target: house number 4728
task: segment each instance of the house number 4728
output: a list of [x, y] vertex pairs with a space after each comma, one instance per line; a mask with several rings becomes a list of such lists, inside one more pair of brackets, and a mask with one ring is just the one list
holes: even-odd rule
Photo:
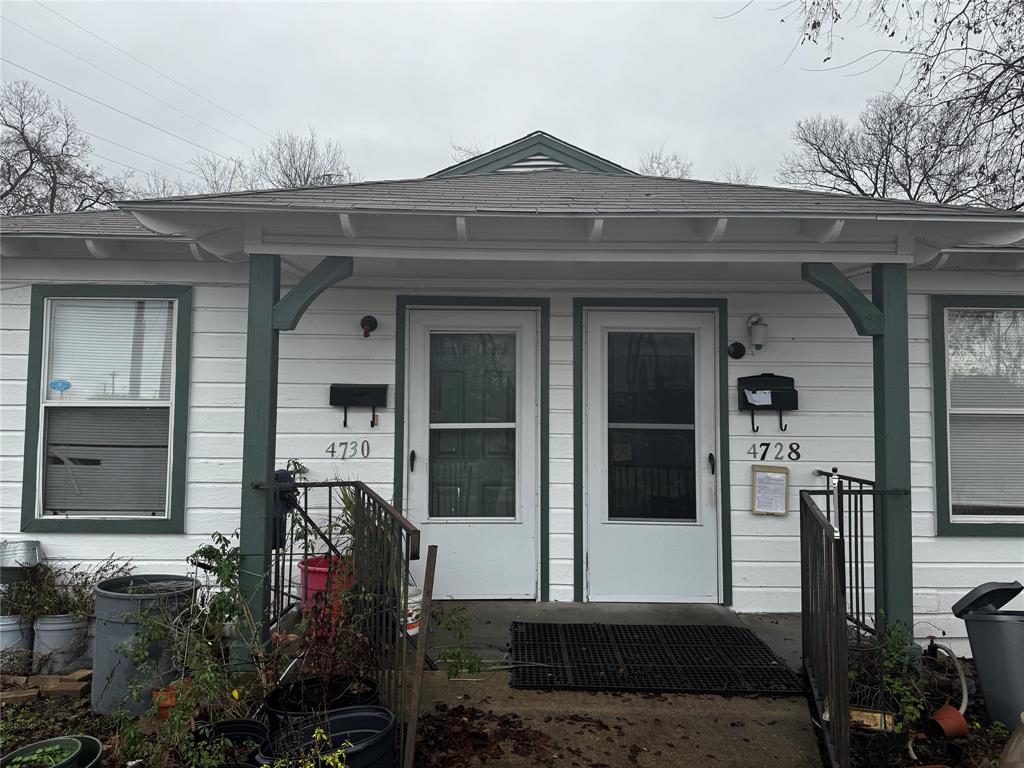
[[753, 443], [746, 453], [752, 456], [756, 460], [763, 461], [770, 458], [777, 461], [786, 459], [795, 461], [801, 459], [800, 444], [796, 442], [791, 442], [787, 445], [780, 442], [762, 442], [758, 443]]
[[370, 448], [368, 440], [362, 440], [361, 442], [355, 441], [346, 441], [332, 442], [324, 451], [334, 458], [342, 460], [360, 458], [368, 458], [370, 455]]

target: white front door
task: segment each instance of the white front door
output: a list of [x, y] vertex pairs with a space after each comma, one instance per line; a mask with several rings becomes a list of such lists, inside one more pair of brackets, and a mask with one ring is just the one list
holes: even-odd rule
[[[421, 553], [431, 544], [438, 545], [434, 596], [470, 599], [503, 598], [536, 598], [538, 575], [539, 441], [538, 314], [529, 310], [412, 309], [409, 316], [406, 455], [407, 487], [406, 515], [421, 530]], [[424, 557], [412, 567], [421, 584]]]
[[590, 310], [585, 317], [585, 354], [584, 433], [587, 599], [594, 601], [653, 602], [720, 602], [717, 450], [716, 326], [715, 313], [629, 310]]

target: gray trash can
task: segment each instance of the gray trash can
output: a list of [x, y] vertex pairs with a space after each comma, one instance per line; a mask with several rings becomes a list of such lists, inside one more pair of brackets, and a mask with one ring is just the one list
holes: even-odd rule
[[[167, 648], [153, 647], [147, 649], [151, 667], [148, 679], [141, 679], [140, 672], [125, 653], [136, 644], [141, 614], [151, 611], [164, 611], [171, 616], [188, 609], [199, 583], [189, 576], [162, 575], [133, 575], [106, 580], [97, 584], [95, 606], [96, 628], [91, 701], [93, 710], [102, 714], [109, 714], [122, 706], [134, 715], [141, 715], [150, 708], [152, 689], [167, 683], [172, 670]], [[135, 701], [129, 696], [129, 688], [136, 684], [141, 687], [141, 697]]]
[[1024, 710], [1024, 611], [998, 610], [1023, 591], [1024, 587], [1020, 582], [990, 582], [977, 587], [953, 605], [952, 613], [965, 621], [972, 651], [989, 717], [1011, 728], [1015, 726]]

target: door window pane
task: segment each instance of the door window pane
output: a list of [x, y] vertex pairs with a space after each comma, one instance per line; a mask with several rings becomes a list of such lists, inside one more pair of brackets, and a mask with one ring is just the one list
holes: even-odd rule
[[170, 400], [174, 310], [171, 300], [54, 299], [51, 303], [46, 399], [50, 401], [84, 401], [101, 399]]
[[479, 334], [451, 333], [435, 333], [430, 335], [430, 420], [431, 424], [474, 423], [515, 423], [516, 334], [484, 333]]
[[610, 520], [696, 520], [694, 335], [687, 333], [609, 332], [608, 337], [608, 464], [609, 468], [608, 513]]
[[694, 335], [681, 333], [609, 332], [608, 337], [608, 423], [625, 423], [694, 424]]
[[51, 407], [46, 410], [43, 515], [83, 515], [108, 517], [165, 515], [168, 459], [169, 408]]
[[609, 429], [609, 491], [608, 500], [609, 518], [614, 520], [649, 519], [695, 521], [697, 516], [695, 481], [695, 432], [691, 429]]
[[495, 429], [435, 429], [430, 432], [429, 516], [443, 518], [478, 517], [515, 517], [515, 482], [516, 434], [514, 429], [499, 428]]

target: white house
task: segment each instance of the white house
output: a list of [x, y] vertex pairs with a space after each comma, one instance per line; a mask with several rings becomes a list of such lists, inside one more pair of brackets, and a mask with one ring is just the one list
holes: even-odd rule
[[[313, 478], [361, 479], [397, 504], [439, 550], [437, 592], [466, 598], [722, 603], [740, 611], [799, 611], [798, 490], [826, 486], [814, 471], [835, 468], [899, 493], [880, 497], [877, 559], [886, 569], [885, 599], [890, 615], [916, 622], [919, 637], [944, 629], [966, 649], [964, 628], [948, 609], [974, 585], [1024, 576], [1024, 250], [1024, 214], [701, 181], [644, 177], [540, 131], [425, 178], [126, 202], [119, 211], [7, 218], [2, 221], [2, 537], [37, 538], [49, 557], [90, 561], [113, 553], [134, 559], [138, 570], [173, 571], [211, 532], [240, 530], [246, 552], [268, 549], [267, 502], [249, 486], [292, 457], [310, 466]], [[768, 372], [793, 379], [799, 407], [780, 412], [739, 410], [772, 395], [740, 393], [739, 378]], [[386, 385], [385, 407], [330, 405], [332, 384]], [[766, 484], [760, 505], [752, 499], [753, 465], [789, 470], [785, 509]]]

